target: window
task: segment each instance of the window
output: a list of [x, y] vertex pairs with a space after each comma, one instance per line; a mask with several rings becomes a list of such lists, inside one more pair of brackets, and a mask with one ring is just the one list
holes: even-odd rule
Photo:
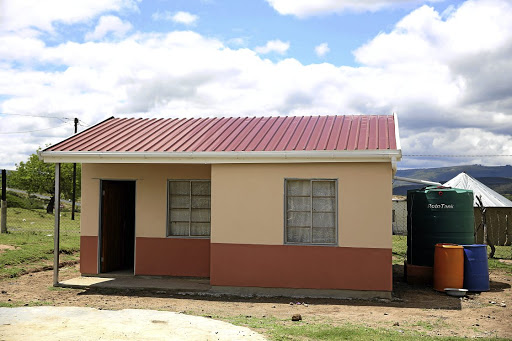
[[211, 184], [210, 180], [168, 180], [168, 217], [167, 236], [204, 237], [210, 236], [211, 208], [211, 191], [210, 193]]
[[286, 207], [285, 216], [285, 242], [291, 244], [337, 244], [337, 181], [324, 179], [287, 179], [285, 182], [285, 203]]

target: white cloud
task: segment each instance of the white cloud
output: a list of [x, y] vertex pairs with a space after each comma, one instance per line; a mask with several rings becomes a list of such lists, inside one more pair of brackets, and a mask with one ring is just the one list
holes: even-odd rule
[[153, 20], [162, 20], [173, 21], [173, 22], [185, 25], [192, 25], [196, 23], [199, 18], [198, 16], [184, 11], [179, 11], [174, 13], [172, 12], [167, 11], [163, 12], [157, 12], [152, 15]]
[[[410, 72], [409, 78], [403, 73], [402, 86], [397, 83], [398, 89], [405, 87], [404, 94], [418, 98], [424, 97], [423, 102], [428, 103], [427, 98], [431, 98], [430, 108], [434, 102], [438, 108], [435, 115], [450, 115], [448, 122], [462, 126], [476, 124], [498, 132], [504, 129], [511, 129], [512, 111], [512, 78], [507, 76], [512, 73], [512, 20], [512, 6], [509, 2], [496, 0], [468, 1], [449, 14], [445, 19], [431, 7], [423, 6], [402, 19], [391, 32], [379, 34], [371, 41], [353, 52], [358, 62], [382, 70], [390, 75], [398, 76], [402, 71]], [[416, 124], [433, 124], [416, 119]], [[419, 95], [421, 89], [423, 96]]]
[[328, 47], [328, 43], [321, 43], [315, 47], [315, 52], [318, 57], [322, 57], [326, 55], [329, 51], [330, 53], [330, 48]]
[[284, 42], [280, 40], [272, 40], [270, 41], [269, 41], [263, 46], [256, 47], [255, 50], [258, 53], [263, 54], [267, 54], [273, 52], [284, 55], [290, 46], [290, 42]]
[[468, 1], [444, 20], [432, 7], [424, 6], [414, 11], [399, 21], [390, 33], [381, 33], [367, 44], [356, 50], [354, 54], [359, 62], [368, 65], [384, 65], [408, 63], [423, 63], [436, 62], [449, 63], [453, 60], [461, 60], [473, 54], [493, 52], [497, 47], [507, 45], [512, 27], [512, 20], [506, 20], [505, 16], [511, 9], [510, 2], [495, 0], [482, 1]]
[[0, 61], [3, 60], [16, 61], [22, 62], [27, 60], [31, 60], [40, 53], [44, 52], [45, 43], [37, 38], [20, 36], [18, 35], [0, 35]]
[[397, 6], [401, 6], [421, 3], [426, 1], [431, 2], [444, 1], [442, 0], [318, 0], [314, 1], [308, 0], [267, 0], [268, 3], [278, 12], [283, 15], [293, 15], [299, 17], [306, 17], [310, 16], [334, 13], [340, 13], [345, 11], [362, 12], [375, 12], [387, 8]]
[[238, 46], [242, 46], [247, 45], [247, 39], [243, 37], [237, 37], [235, 38], [229, 39], [227, 42], [228, 44]]
[[177, 23], [180, 23], [185, 25], [189, 25], [193, 24], [198, 20], [198, 16], [187, 12], [179, 11], [172, 17], [172, 20]]
[[[206, 37], [192, 31], [177, 31], [166, 33], [138, 33], [113, 41], [70, 42], [49, 46], [34, 36], [0, 36], [0, 112], [77, 117], [91, 125], [113, 115], [123, 117], [211, 116], [343, 114], [388, 114], [396, 110], [399, 114], [402, 143], [405, 154], [512, 154], [512, 81], [508, 75], [512, 74], [512, 27], [509, 19], [512, 15], [512, 5], [504, 1], [467, 1], [444, 18], [430, 7], [419, 8], [403, 18], [390, 32], [380, 34], [354, 52], [361, 67], [336, 66], [329, 63], [304, 65], [292, 57], [277, 61], [261, 57], [261, 49], [231, 48], [219, 40]], [[72, 133], [72, 124], [61, 128], [28, 135], [0, 135], [0, 167], [11, 168], [39, 146], [58, 141]], [[28, 130], [60, 125], [61, 121], [25, 119], [0, 115], [0, 132]], [[509, 157], [487, 159], [477, 158], [458, 158], [456, 162], [503, 164], [512, 162]], [[426, 166], [423, 160], [406, 159], [399, 167]], [[268, 48], [268, 52], [288, 51], [289, 45], [279, 50]]]
[[123, 22], [120, 18], [116, 16], [109, 15], [107, 16], [103, 16], [99, 19], [98, 23], [93, 32], [90, 32], [85, 35], [85, 40], [99, 40], [106, 36], [109, 32], [118, 38], [124, 37], [126, 33], [132, 29], [132, 25], [128, 22]]
[[55, 23], [71, 24], [89, 21], [102, 13], [109, 11], [118, 11], [127, 10], [134, 11], [138, 10], [137, 4], [138, 0], [76, 0], [72, 1], [64, 0], [28, 0], [18, 1], [0, 1], [0, 31], [20, 31], [32, 28], [48, 32], [53, 32]]

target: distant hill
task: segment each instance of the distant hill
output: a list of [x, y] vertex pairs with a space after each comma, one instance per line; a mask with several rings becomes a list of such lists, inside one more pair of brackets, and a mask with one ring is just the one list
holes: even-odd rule
[[[487, 186], [510, 199], [512, 196], [512, 165], [502, 166], [463, 165], [459, 166], [436, 168], [416, 169], [398, 170], [396, 175], [409, 178], [433, 181], [443, 183], [451, 179], [460, 173], [465, 172], [483, 183]], [[406, 195], [407, 190], [424, 187], [423, 185], [400, 181], [394, 181], [393, 186], [393, 195]]]

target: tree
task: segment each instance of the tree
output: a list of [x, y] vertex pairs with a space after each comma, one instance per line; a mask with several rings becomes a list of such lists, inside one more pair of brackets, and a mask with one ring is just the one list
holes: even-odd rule
[[[12, 172], [8, 178], [9, 186], [15, 188], [24, 190], [30, 193], [46, 194], [51, 197], [47, 206], [47, 213], [53, 213], [55, 198], [55, 165], [50, 163], [45, 163], [38, 157], [37, 152], [29, 156], [28, 161], [16, 164], [16, 171]], [[61, 179], [60, 184], [62, 197], [69, 200], [72, 198], [72, 194], [73, 164], [61, 164]], [[80, 197], [81, 189], [80, 185], [81, 173], [81, 166], [77, 163], [77, 174], [76, 197]]]

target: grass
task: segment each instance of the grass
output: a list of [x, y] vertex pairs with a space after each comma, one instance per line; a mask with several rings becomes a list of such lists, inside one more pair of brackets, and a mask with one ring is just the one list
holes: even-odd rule
[[[512, 275], [512, 263], [504, 263], [500, 262], [500, 259], [507, 260], [512, 260], [512, 246], [496, 246], [496, 251], [494, 257], [489, 259], [489, 269], [500, 269], [505, 270], [508, 274]], [[490, 252], [490, 247], [488, 247], [488, 252]]]
[[407, 250], [407, 236], [392, 235], [392, 248], [393, 262], [392, 260], [393, 265], [403, 265], [406, 258]]
[[27, 302], [15, 301], [11, 301], [9, 302], [0, 302], [0, 307], [5, 308], [12, 308], [24, 306], [34, 307], [35, 306], [47, 306], [52, 305], [52, 302], [42, 301], [33, 301]]
[[449, 327], [449, 326], [445, 321], [444, 319], [440, 318], [432, 322], [430, 321], [418, 321], [411, 325], [413, 326], [417, 326], [423, 328], [424, 330], [431, 331], [438, 330]]
[[[289, 320], [284, 320], [271, 317], [258, 318], [249, 316], [223, 317], [213, 317], [236, 325], [248, 327], [256, 331], [264, 334], [272, 340], [279, 341], [288, 341], [337, 340], [406, 340], [463, 340], [466, 338], [460, 337], [435, 337], [412, 331], [404, 331], [398, 327], [392, 330], [380, 328], [370, 328], [365, 326], [346, 323], [346, 324], [334, 326], [325, 322], [311, 321], [307, 321], [293, 322]], [[479, 340], [491, 340], [491, 338], [479, 338]], [[492, 340], [500, 340], [493, 337]], [[437, 326], [429, 326], [434, 328]]]
[[[284, 320], [273, 317], [258, 318], [247, 316], [238, 316], [234, 317], [214, 317], [236, 325], [248, 327], [256, 331], [264, 333], [272, 340], [280, 341], [283, 340], [373, 340], [377, 339], [382, 340], [403, 340], [405, 335], [397, 331], [390, 331], [383, 329], [374, 329], [350, 324], [346, 324], [339, 326], [335, 326], [325, 323], [318, 323], [315, 321], [307, 321], [293, 322], [289, 320]], [[410, 338], [405, 337], [405, 340], [416, 340], [411, 333]]]
[[[489, 269], [501, 269], [512, 275], [512, 264], [508, 263], [503, 263], [499, 261], [501, 259], [512, 260], [512, 246], [496, 246], [496, 252], [493, 258], [488, 259]], [[407, 237], [403, 236], [393, 235], [393, 247], [392, 251], [393, 257], [393, 264], [403, 265], [406, 258], [407, 248]], [[490, 252], [490, 247], [488, 247], [488, 255]]]
[[[0, 278], [16, 277], [25, 273], [48, 266], [53, 258], [53, 228], [54, 216], [43, 210], [32, 210], [20, 208], [8, 208], [7, 218], [8, 220], [8, 234], [0, 234], [0, 245], [9, 245], [15, 248], [12, 250], [4, 250], [0, 254]], [[79, 243], [79, 224], [80, 214], [75, 214], [75, 221], [70, 221], [70, 212], [63, 212], [61, 215], [61, 223], [60, 246], [62, 256], [60, 261], [69, 261], [78, 259]]]

